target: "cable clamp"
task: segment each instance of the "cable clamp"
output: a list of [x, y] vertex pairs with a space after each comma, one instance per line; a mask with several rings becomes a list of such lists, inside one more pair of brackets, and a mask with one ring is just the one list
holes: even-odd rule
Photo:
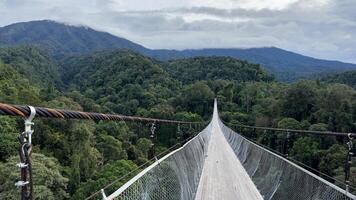
[[151, 125], [151, 130], [150, 128], [151, 133], [150, 137], [153, 138], [154, 138], [156, 128], [156, 124], [155, 123], [157, 122], [154, 121]]
[[36, 109], [34, 107], [30, 106], [28, 106], [30, 110], [30, 116], [26, 119], [25, 120], [25, 130], [24, 132], [28, 138], [28, 142], [31, 146], [32, 142], [32, 135], [34, 131], [32, 129], [32, 125], [34, 125], [34, 123], [32, 121], [34, 118], [36, 114]]
[[19, 188], [20, 187], [27, 186], [25, 185], [29, 184], [29, 181], [19, 181], [15, 183], [15, 186]]
[[28, 166], [28, 164], [24, 163], [19, 163], [15, 165], [20, 168], [21, 168], [21, 169], [29, 167]]

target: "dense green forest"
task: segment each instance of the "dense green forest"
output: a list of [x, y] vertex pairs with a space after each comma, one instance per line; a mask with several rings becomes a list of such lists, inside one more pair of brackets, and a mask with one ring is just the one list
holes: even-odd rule
[[320, 79], [325, 82], [332, 83], [340, 83], [348, 85], [354, 88], [356, 88], [356, 71], [352, 70], [354, 71], [348, 71], [341, 73], [333, 74], [325, 76], [324, 76]]
[[[294, 129], [323, 130], [346, 132], [356, 132], [356, 90], [349, 86], [335, 82], [319, 81], [302, 81], [292, 84], [283, 84], [278, 82], [258, 65], [228, 57], [200, 57], [163, 62], [126, 50], [104, 51], [83, 55], [54, 58], [42, 50], [28, 46], [0, 49], [0, 102], [69, 109], [192, 121], [208, 121], [211, 116], [214, 96], [218, 98], [220, 113], [223, 120], [231, 126], [242, 124]], [[202, 127], [168, 125], [158, 124], [155, 137], [150, 137], [150, 124], [123, 122], [94, 122], [74, 120], [35, 119], [35, 126], [33, 155], [36, 199], [82, 199], [106, 185], [150, 160], [154, 156], [192, 136]], [[334, 137], [319, 137], [293, 134], [289, 139], [287, 152], [290, 157], [331, 176], [343, 180], [343, 169], [347, 153], [344, 138]], [[18, 159], [17, 150], [18, 146], [17, 137], [22, 130], [22, 119], [1, 116], [0, 126], [0, 199], [18, 199], [19, 192], [13, 186], [19, 175], [19, 170], [14, 166]], [[254, 135], [245, 134], [278, 151], [283, 151], [282, 142], [285, 138], [285, 133], [266, 134], [262, 131]], [[128, 176], [116, 183], [110, 190], [117, 188], [131, 177]], [[356, 186], [356, 167], [352, 167], [352, 185]]]

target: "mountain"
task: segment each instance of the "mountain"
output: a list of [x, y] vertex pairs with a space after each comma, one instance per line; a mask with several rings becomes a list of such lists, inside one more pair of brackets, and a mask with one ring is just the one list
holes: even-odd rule
[[0, 28], [0, 47], [9, 46], [22, 45], [27, 44], [37, 46], [48, 50], [50, 53], [55, 55], [83, 53], [97, 50], [121, 48], [125, 48], [137, 51], [145, 51], [144, 47], [122, 38], [117, 37], [108, 33], [96, 31], [88, 27], [80, 26], [73, 26], [48, 20], [43, 20], [41, 21], [35, 21], [16, 23]]
[[47, 20], [35, 21], [17, 23], [0, 28], [0, 47], [28, 44], [37, 46], [45, 49], [57, 57], [69, 54], [77, 54], [86, 53], [99, 50], [122, 48], [129, 49], [160, 60], [167, 60], [200, 56], [227, 56], [242, 59], [254, 63], [260, 64], [270, 72], [276, 75], [277, 80], [291, 82], [303, 78], [313, 78], [314, 73], [321, 73], [340, 72], [348, 70], [356, 69], [356, 64], [318, 59], [302, 55], [274, 47], [253, 48], [245, 49], [218, 49], [211, 49], [181, 50], [183, 51], [160, 49], [157, 50], [149, 49], [125, 39], [104, 32], [100, 32], [84, 26], [74, 26]]
[[309, 79], [313, 77], [314, 74], [339, 72], [356, 69], [356, 64], [334, 61], [318, 59], [306, 56], [274, 47], [264, 47], [260, 48], [238, 49], [209, 49], [187, 50], [180, 51], [170, 50], [157, 50], [149, 52], [149, 56], [162, 60], [184, 58], [199, 56], [227, 56], [242, 59], [252, 63], [256, 63], [260, 64], [270, 72], [276, 75], [278, 80], [286, 82], [291, 82], [303, 78]]

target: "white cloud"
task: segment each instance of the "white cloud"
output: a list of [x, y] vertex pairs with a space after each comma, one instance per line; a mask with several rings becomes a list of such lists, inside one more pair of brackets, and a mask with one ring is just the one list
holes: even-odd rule
[[164, 48], [175, 49], [219, 47], [241, 47], [274, 46], [321, 58], [336, 59], [356, 62], [356, 5], [353, 0], [217, 0], [98, 0], [79, 0], [75, 1], [67, 0], [0, 0], [0, 25], [5, 25], [16, 22], [43, 19], [51, 19], [74, 24], [81, 24], [90, 26], [96, 29], [113, 33], [152, 48]]

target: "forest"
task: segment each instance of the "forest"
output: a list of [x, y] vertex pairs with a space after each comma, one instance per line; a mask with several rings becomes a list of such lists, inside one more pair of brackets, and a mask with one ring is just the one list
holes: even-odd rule
[[[54, 58], [41, 49], [30, 46], [0, 48], [0, 102], [5, 103], [77, 110], [201, 122], [209, 122], [212, 113], [214, 97], [218, 99], [221, 118], [227, 124], [254, 140], [259, 142], [327, 175], [340, 180], [344, 181], [344, 166], [347, 152], [344, 138], [331, 136], [318, 137], [310, 135], [291, 134], [288, 140], [288, 150], [282, 146], [287, 133], [280, 132], [268, 133], [260, 131], [253, 135], [245, 130], [238, 129], [236, 125], [241, 124], [291, 129], [348, 132], [356, 132], [356, 92], [353, 81], [343, 81], [341, 77], [328, 77], [318, 80], [302, 80], [289, 84], [279, 82], [259, 65], [229, 57], [198, 57], [165, 61], [160, 61], [126, 50], [109, 50], [79, 55], [68, 55]], [[52, 119], [35, 119], [33, 141], [34, 145], [33, 154], [36, 199], [83, 199], [106, 185], [148, 162], [155, 156], [199, 132], [203, 126], [171, 125], [158, 124], [155, 136], [151, 137], [150, 124], [127, 122], [97, 122], [91, 121]], [[23, 127], [23, 119], [8, 117], [0, 117], [0, 199], [19, 199], [20, 192], [13, 186], [20, 174], [16, 164], [18, 160], [18, 143], [17, 138]], [[109, 190], [114, 190], [131, 178], [133, 174], [117, 181]], [[351, 185], [356, 187], [356, 164], [351, 169]]]

